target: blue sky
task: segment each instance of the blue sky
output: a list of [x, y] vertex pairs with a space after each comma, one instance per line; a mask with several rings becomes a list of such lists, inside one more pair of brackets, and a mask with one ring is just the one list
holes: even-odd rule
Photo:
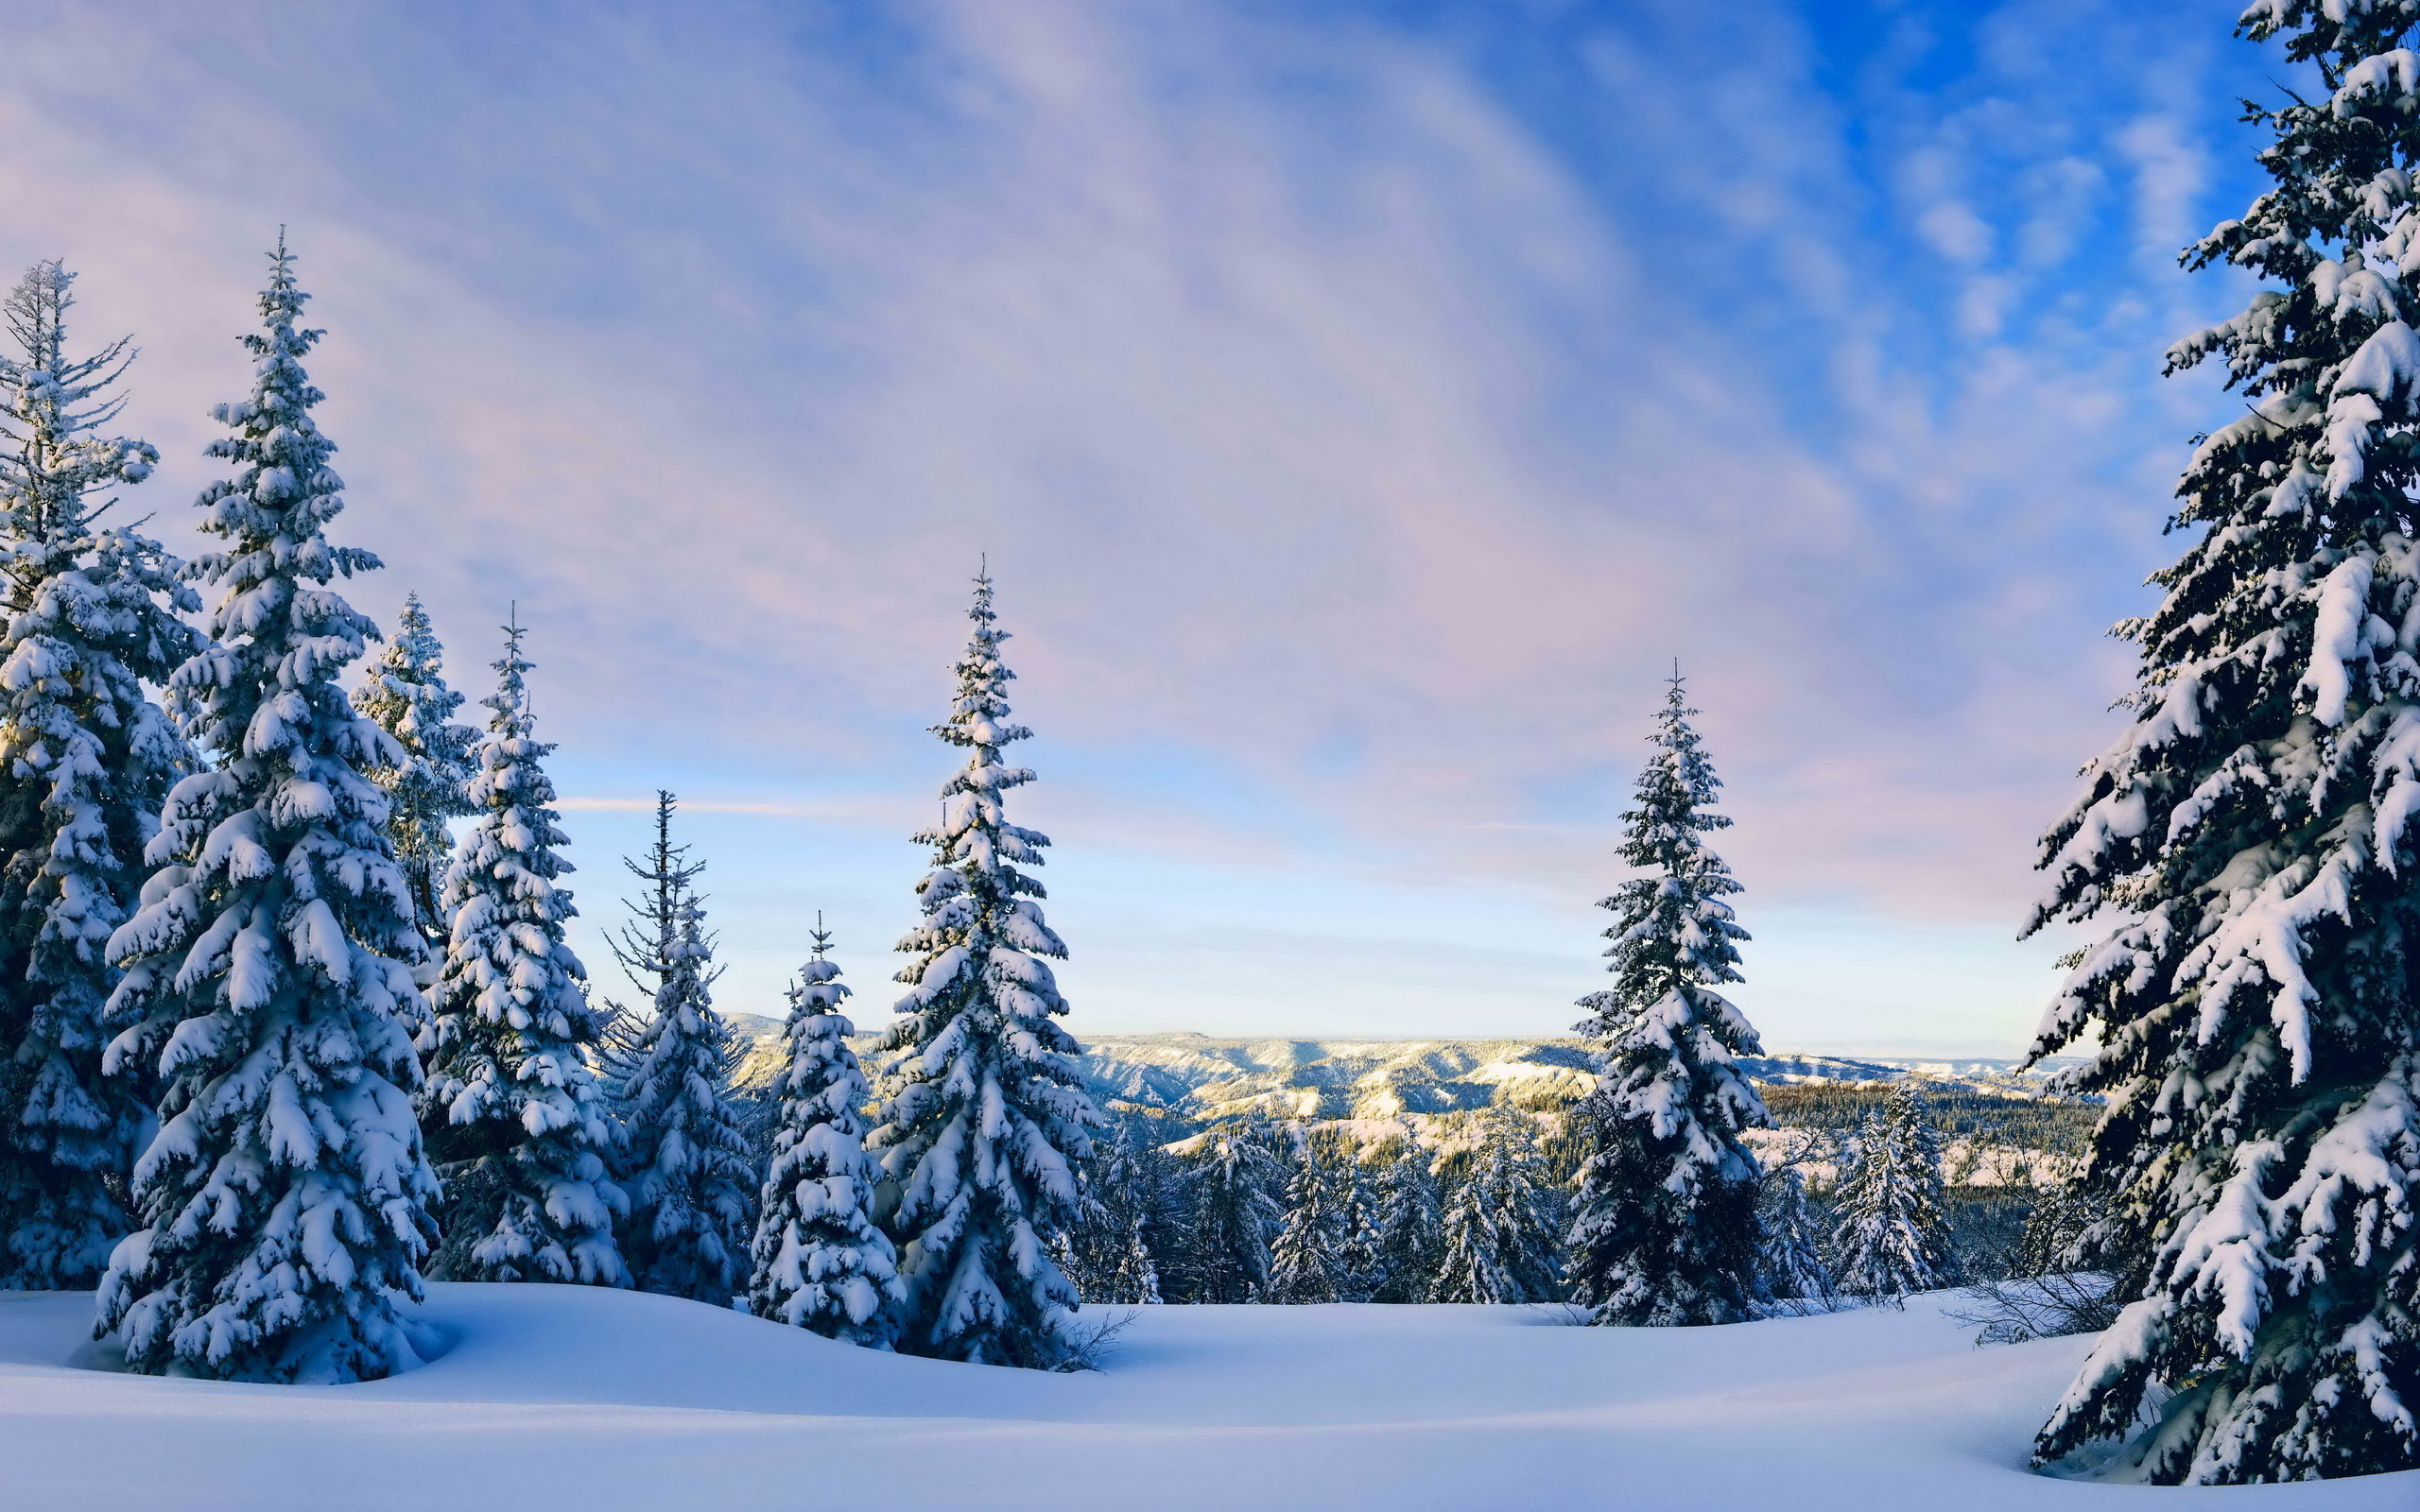
[[994, 565], [1039, 782], [1020, 815], [1057, 839], [1048, 880], [1077, 1029], [1395, 1035], [1556, 1032], [1593, 988], [1618, 817], [1663, 674], [1680, 658], [1724, 777], [1751, 948], [1740, 1001], [1780, 1045], [1984, 1049], [2020, 1042], [2048, 991], [2054, 941], [2019, 945], [2034, 836], [2104, 742], [2131, 663], [2107, 625], [2145, 607], [2169, 488], [2191, 437], [2235, 410], [2205, 379], [2159, 377], [2163, 348], [2243, 296], [2225, 276], [2179, 272], [2176, 250], [2256, 188], [2235, 100], [2288, 77], [2216, 4], [1191, 4], [92, 6], [1, 0], [0, 263], [60, 254], [82, 273], [82, 332], [142, 342], [129, 422], [168, 456], [139, 500], [180, 544], [215, 402], [237, 396], [261, 249], [287, 224], [329, 338], [317, 369], [353, 506], [339, 529], [389, 563], [353, 594], [383, 618], [416, 586], [452, 648], [457, 684], [479, 691], [508, 602], [528, 625], [589, 925], [610, 925], [653, 787], [683, 793], [729, 959], [725, 1006], [770, 1013], [818, 907], [839, 932], [863, 1019], [878, 1022], [921, 856], [908, 842], [951, 763], [931, 739], [978, 553]]

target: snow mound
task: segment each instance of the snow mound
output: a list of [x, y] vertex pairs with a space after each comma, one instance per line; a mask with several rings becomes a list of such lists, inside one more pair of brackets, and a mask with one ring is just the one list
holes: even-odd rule
[[877, 1506], [889, 1512], [1181, 1509], [1686, 1509], [2083, 1508], [2119, 1500], [2169, 1507], [2402, 1509], [2420, 1503], [2420, 1473], [2244, 1491], [2134, 1491], [2050, 1480], [2023, 1469], [2030, 1436], [2080, 1362], [2086, 1340], [1979, 1349], [1932, 1305], [1706, 1329], [1634, 1332], [1561, 1327], [1552, 1307], [1159, 1307], [1139, 1310], [1100, 1374], [1053, 1376], [881, 1355], [704, 1305], [658, 1297], [545, 1285], [436, 1285], [419, 1322], [452, 1344], [422, 1368], [385, 1382], [333, 1387], [256, 1386], [112, 1375], [87, 1344], [88, 1294], [0, 1294], [0, 1447], [11, 1506], [244, 1512], [512, 1507], [517, 1512]]

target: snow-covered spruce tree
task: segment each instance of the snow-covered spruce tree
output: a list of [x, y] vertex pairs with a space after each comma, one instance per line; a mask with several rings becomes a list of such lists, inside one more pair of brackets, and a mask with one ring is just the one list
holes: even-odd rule
[[634, 1044], [629, 1074], [619, 1092], [631, 1172], [627, 1187], [631, 1206], [621, 1247], [642, 1290], [727, 1306], [746, 1288], [758, 1178], [731, 1090], [737, 1054], [730, 1031], [711, 1002], [710, 984], [718, 975], [696, 895], [682, 896], [668, 972]]
[[1553, 1300], [1563, 1294], [1556, 1241], [1560, 1215], [1540, 1158], [1535, 1125], [1527, 1115], [1499, 1104], [1480, 1115], [1478, 1143], [1465, 1177], [1445, 1206], [1441, 1245], [1442, 1254], [1431, 1299], [1442, 1302], [1507, 1303]]
[[568, 840], [558, 827], [554, 789], [541, 764], [555, 747], [536, 740], [528, 706], [521, 626], [508, 625], [497, 692], [483, 703], [493, 712], [463, 794], [476, 816], [444, 878], [440, 902], [448, 938], [430, 1021], [420, 1036], [428, 1072], [421, 1105], [428, 1149], [448, 1182], [446, 1262], [462, 1280], [631, 1284], [613, 1228], [629, 1204], [607, 1170], [614, 1140], [611, 1108], [588, 1062], [599, 1027], [585, 996], [585, 969], [565, 942], [565, 921], [577, 913], [559, 879], [573, 868], [557, 852]]
[[2031, 923], [2100, 921], [2107, 936], [2083, 954], [2045, 1017], [2035, 1054], [2098, 1040], [2080, 1085], [2107, 1098], [2083, 1180], [2098, 1217], [2086, 1245], [2132, 1303], [2100, 1343], [2039, 1436], [2046, 1460], [2096, 1439], [2126, 1435], [2153, 1400], [2156, 1421], [2134, 1440], [2131, 1472], [2153, 1482], [2249, 1483], [2420, 1467], [2420, 967], [2411, 943], [2420, 936], [2420, 563], [2412, 502], [2420, 473], [2420, 351], [2413, 275], [2420, 270], [2420, 81], [2411, 55], [2420, 13], [2402, 0], [2263, 0], [2242, 13], [2240, 30], [2307, 65], [2321, 92], [2247, 114], [2274, 138], [2258, 155], [2271, 187], [2186, 253], [2191, 267], [2229, 265], [2266, 281], [2243, 313], [2172, 348], [2170, 371], [2218, 358], [2252, 410], [2203, 438], [2180, 482], [2172, 524], [2191, 544], [2153, 579], [2165, 592], [2157, 610], [2118, 628], [2141, 648], [2131, 729], [2084, 770], [2084, 793], [2043, 841], [2049, 888]]
[[312, 409], [321, 399], [301, 365], [320, 333], [296, 328], [304, 300], [283, 245], [259, 305], [266, 330], [244, 339], [257, 361], [251, 396], [215, 412], [232, 433], [209, 448], [238, 470], [202, 493], [203, 529], [224, 543], [191, 570], [223, 595], [209, 623], [217, 644], [181, 665], [171, 682], [211, 766], [176, 782], [147, 856], [159, 868], [142, 887], [142, 910], [113, 934], [107, 953], [125, 971], [110, 1001], [105, 1072], [163, 1077], [162, 1125], [131, 1172], [138, 1228], [115, 1248], [99, 1290], [97, 1332], [119, 1329], [131, 1369], [237, 1380], [336, 1382], [380, 1377], [412, 1361], [396, 1303], [420, 1297], [438, 1183], [424, 1157], [410, 1093], [421, 1078], [409, 1030], [424, 1015], [411, 972], [423, 951], [407, 887], [386, 833], [387, 801], [366, 772], [400, 760], [390, 739], [354, 711], [338, 679], [375, 629], [327, 584], [378, 564], [372, 555], [329, 543], [323, 531], [343, 504]]
[[1760, 1205], [1759, 1282], [1763, 1295], [1776, 1300], [1829, 1305], [1840, 1290], [1823, 1253], [1823, 1231], [1812, 1211], [1801, 1173], [1787, 1166], [1767, 1172]]
[[1268, 1301], [1282, 1303], [1321, 1303], [1340, 1301], [1347, 1281], [1342, 1252], [1346, 1237], [1340, 1177], [1333, 1153], [1319, 1140], [1305, 1136], [1287, 1184], [1284, 1219], [1271, 1247]]
[[74, 1289], [94, 1285], [129, 1221], [112, 1188], [151, 1129], [150, 1085], [141, 1076], [103, 1077], [101, 1009], [117, 979], [103, 954], [109, 936], [132, 910], [163, 799], [191, 754], [147, 693], [201, 644], [175, 611], [199, 608], [172, 557], [130, 527], [97, 528], [109, 488], [142, 481], [157, 460], [147, 443], [102, 434], [121, 407], [110, 391], [132, 355], [122, 339], [81, 358], [67, 354], [64, 328], [74, 276], [56, 262], [36, 264], [0, 304], [7, 347], [0, 354], [0, 1289]]
[[1337, 1300], [1357, 1303], [1372, 1301], [1386, 1276], [1380, 1243], [1380, 1205], [1376, 1187], [1354, 1140], [1348, 1136], [1339, 1137], [1338, 1204], [1340, 1239]]
[[1084, 1195], [1081, 1216], [1068, 1235], [1069, 1273], [1083, 1301], [1132, 1304], [1162, 1301], [1158, 1263], [1151, 1247], [1151, 1232], [1160, 1216], [1162, 1175], [1137, 1119], [1123, 1120], [1115, 1139], [1096, 1142], [1096, 1158], [1084, 1172]]
[[1002, 763], [1001, 748], [1030, 734], [1008, 720], [1007, 682], [988, 574], [976, 579], [970, 644], [955, 667], [959, 687], [950, 718], [933, 731], [969, 758], [943, 787], [942, 825], [916, 837], [935, 847], [933, 868], [917, 887], [925, 921], [900, 943], [916, 957], [898, 978], [911, 985], [883, 1047], [901, 1055], [871, 1143], [885, 1170], [878, 1199], [887, 1229], [899, 1246], [907, 1297], [900, 1348], [908, 1352], [981, 1363], [1052, 1369], [1068, 1362], [1075, 1290], [1051, 1257], [1079, 1212], [1080, 1165], [1091, 1157], [1090, 1131], [1105, 1122], [1079, 1078], [1079, 1044], [1053, 1021], [1068, 1009], [1044, 957], [1064, 957], [1064, 946], [1042, 918], [1042, 886], [1017, 868], [1040, 864], [1045, 836], [1007, 821], [1004, 796], [1035, 774]]
[[1889, 1299], [1953, 1284], [1959, 1277], [1946, 1222], [1940, 1141], [1924, 1098], [1911, 1078], [1895, 1084], [1879, 1114], [1870, 1114], [1844, 1154], [1843, 1167], [1833, 1199], [1836, 1215], [1834, 1273], [1840, 1288], [1848, 1295]]
[[1272, 1132], [1257, 1116], [1244, 1126], [1214, 1129], [1203, 1136], [1184, 1178], [1192, 1216], [1184, 1247], [1184, 1299], [1194, 1302], [1238, 1303], [1267, 1301], [1270, 1281], [1270, 1242], [1282, 1225], [1283, 1211], [1276, 1194], [1287, 1178]]
[[1372, 1299], [1382, 1302], [1419, 1303], [1428, 1300], [1438, 1262], [1438, 1241], [1443, 1219], [1431, 1158], [1420, 1148], [1415, 1131], [1406, 1123], [1399, 1152], [1388, 1166], [1380, 1188], [1376, 1260], [1378, 1278]]
[[827, 954], [831, 936], [818, 919], [811, 957], [788, 993], [789, 1010], [784, 1032], [787, 1058], [769, 1088], [779, 1111], [752, 1251], [749, 1305], [757, 1315], [873, 1349], [890, 1348], [901, 1297], [894, 1248], [872, 1218], [874, 1166], [864, 1147], [865, 1109], [873, 1095], [847, 1038], [855, 1028], [840, 1007], [849, 991]]
[[1575, 1118], [1590, 1143], [1580, 1167], [1567, 1257], [1573, 1294], [1601, 1325], [1674, 1326], [1724, 1323], [1748, 1318], [1756, 1292], [1758, 1163], [1740, 1139], [1741, 1130], [1771, 1124], [1762, 1101], [1735, 1057], [1761, 1051], [1754, 1028], [1715, 988], [1739, 980], [1737, 943], [1747, 938], [1725, 900], [1741, 889], [1703, 837], [1732, 821], [1711, 811], [1720, 785], [1689, 716], [1682, 679], [1675, 671], [1626, 823], [1621, 859], [1639, 873], [1600, 903], [1616, 917], [1608, 930], [1614, 988], [1580, 1000], [1591, 1016], [1577, 1027], [1599, 1045], [1603, 1071]]
[[478, 732], [452, 720], [464, 696], [449, 688], [442, 676], [442, 647], [416, 593], [406, 595], [394, 636], [367, 670], [354, 700], [356, 709], [385, 730], [406, 755], [402, 765], [371, 773], [390, 800], [389, 836], [409, 883], [423, 930], [437, 955], [445, 952], [448, 930], [440, 898], [454, 849], [448, 821], [475, 813], [477, 806], [467, 795]]

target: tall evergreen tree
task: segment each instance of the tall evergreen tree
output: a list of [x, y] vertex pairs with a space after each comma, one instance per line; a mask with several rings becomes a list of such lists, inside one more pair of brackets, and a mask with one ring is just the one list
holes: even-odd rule
[[1754, 1030], [1716, 987], [1739, 980], [1737, 943], [1747, 938], [1725, 900], [1741, 889], [1703, 837], [1732, 821], [1711, 811], [1720, 785], [1690, 718], [1676, 669], [1626, 821], [1622, 860], [1640, 873], [1600, 902], [1616, 917], [1607, 931], [1615, 987], [1580, 1001], [1591, 1015], [1578, 1029], [1601, 1046], [1601, 1077], [1576, 1117], [1592, 1143], [1577, 1176], [1577, 1211], [1567, 1241], [1574, 1295], [1602, 1324], [1665, 1326], [1723, 1323], [1748, 1318], [1756, 1292], [1758, 1164], [1739, 1135], [1772, 1121], [1736, 1057], [1761, 1053]]
[[1276, 1194], [1287, 1176], [1265, 1121], [1256, 1119], [1242, 1128], [1216, 1128], [1205, 1135], [1185, 1177], [1191, 1220], [1183, 1248], [1184, 1299], [1210, 1304], [1267, 1301], [1270, 1284], [1270, 1243], [1283, 1222], [1283, 1211]]
[[1870, 1114], [1848, 1150], [1834, 1200], [1837, 1215], [1835, 1273], [1841, 1289], [1854, 1296], [1891, 1298], [1953, 1284], [1958, 1271], [1946, 1219], [1940, 1140], [1927, 1104], [1911, 1078], [1894, 1086], [1878, 1116]]
[[1305, 1136], [1287, 1185], [1285, 1216], [1270, 1252], [1269, 1301], [1288, 1303], [1319, 1303], [1339, 1301], [1349, 1280], [1344, 1270], [1345, 1213], [1341, 1211], [1340, 1173], [1332, 1154], [1319, 1140]]
[[908, 1353], [1051, 1369], [1067, 1362], [1075, 1290], [1050, 1256], [1079, 1213], [1080, 1165], [1091, 1156], [1090, 1131], [1104, 1123], [1077, 1073], [1080, 1046], [1053, 1020], [1068, 1010], [1045, 958], [1064, 958], [1065, 947], [1043, 919], [1041, 885], [1017, 868], [1040, 864], [1047, 837], [1007, 821], [1004, 796], [1035, 774], [1002, 763], [1001, 749], [1031, 732], [1008, 721], [1007, 682], [988, 574], [977, 578], [971, 641], [955, 668], [959, 685], [951, 716], [933, 732], [969, 756], [943, 787], [942, 825], [916, 837], [935, 848], [933, 868], [917, 887], [925, 921], [900, 944], [916, 957], [898, 978], [911, 985], [884, 1049], [904, 1053], [871, 1142], [885, 1169], [878, 1202], [900, 1254], [908, 1297], [900, 1347]]
[[1429, 1300], [1439, 1259], [1439, 1239], [1443, 1226], [1443, 1214], [1431, 1158], [1420, 1148], [1415, 1131], [1406, 1123], [1399, 1152], [1388, 1166], [1380, 1194], [1376, 1262], [1379, 1277], [1373, 1300], [1393, 1303], [1420, 1303]]
[[112, 935], [107, 954], [125, 970], [106, 1011], [118, 1029], [104, 1069], [163, 1076], [162, 1126], [132, 1169], [138, 1228], [115, 1248], [98, 1295], [98, 1330], [120, 1329], [132, 1369], [252, 1381], [339, 1381], [381, 1377], [413, 1357], [395, 1303], [419, 1297], [438, 1184], [424, 1158], [410, 1096], [421, 1076], [409, 1029], [424, 1014], [411, 971], [423, 954], [408, 888], [387, 834], [388, 802], [365, 772], [400, 762], [391, 740], [354, 711], [338, 679], [376, 631], [328, 584], [379, 564], [368, 552], [330, 544], [323, 531], [343, 507], [328, 442], [310, 414], [322, 398], [301, 365], [320, 333], [296, 327], [304, 300], [282, 244], [259, 306], [266, 330], [244, 339], [257, 361], [251, 396], [216, 411], [231, 433], [209, 448], [238, 470], [202, 493], [203, 530], [224, 542], [192, 570], [224, 594], [209, 624], [217, 644], [183, 663], [172, 679], [211, 766], [176, 783], [147, 857], [160, 868], [142, 888], [143, 909]]
[[57, 262], [36, 264], [0, 304], [7, 349], [0, 356], [0, 1289], [72, 1289], [94, 1285], [130, 1221], [112, 1189], [151, 1130], [147, 1079], [102, 1076], [102, 1008], [116, 980], [103, 954], [109, 936], [132, 910], [163, 799], [191, 753], [147, 694], [201, 644], [175, 611], [199, 609], [174, 558], [131, 527], [99, 528], [108, 489], [143, 480], [158, 459], [148, 443], [102, 434], [121, 406], [111, 391], [132, 355], [123, 339], [82, 358], [68, 355], [65, 329], [74, 276]]
[[2171, 372], [2217, 358], [2251, 410], [2199, 440], [2169, 524], [2191, 542], [2154, 580], [2165, 593], [2155, 611], [2118, 627], [2141, 651], [2129, 730], [2085, 768], [2084, 795], [2042, 844], [2049, 888], [2031, 923], [2100, 921], [2106, 937], [2084, 952], [2046, 1016], [2034, 1053], [2096, 1042], [2081, 1085], [2107, 1098], [2083, 1181], [2095, 1210], [2094, 1259], [2134, 1301], [2099, 1344], [2038, 1440], [2046, 1458], [2157, 1419], [2134, 1440], [2133, 1472], [2152, 1482], [2247, 1483], [2420, 1467], [2420, 663], [2413, 660], [2420, 358], [2411, 281], [2420, 252], [2420, 100], [2410, 63], [2420, 14], [2400, 0], [2259, 0], [2241, 14], [2238, 29], [2308, 67], [2321, 92], [2245, 112], [2272, 139], [2257, 155], [2270, 187], [2186, 252], [2188, 266], [2230, 266], [2265, 282], [2241, 314], [2170, 349]]
[[389, 799], [389, 834], [409, 883], [423, 931], [437, 956], [446, 950], [448, 927], [441, 895], [454, 852], [449, 820], [473, 815], [479, 806], [467, 793], [474, 771], [477, 731], [451, 721], [465, 699], [447, 686], [442, 674], [442, 647], [416, 593], [407, 594], [393, 638], [368, 669], [354, 698], [356, 709], [387, 732], [406, 757], [401, 765], [371, 773]]
[[737, 1056], [729, 1028], [712, 1005], [710, 986], [717, 974], [700, 905], [694, 894], [685, 894], [680, 903], [676, 936], [652, 1014], [638, 1033], [620, 1099], [632, 1172], [628, 1184], [631, 1206], [622, 1247], [641, 1289], [727, 1306], [748, 1284], [750, 1242], [759, 1180], [731, 1090]]
[[1516, 1303], [1553, 1300], [1562, 1294], [1557, 1241], [1559, 1214], [1551, 1189], [1547, 1184], [1534, 1125], [1527, 1115], [1498, 1104], [1479, 1117], [1478, 1144], [1467, 1173], [1446, 1205], [1434, 1301], [1467, 1303]]
[[459, 1279], [631, 1284], [613, 1228], [629, 1204], [606, 1166], [615, 1140], [610, 1108], [588, 1061], [599, 1026], [585, 996], [585, 969], [565, 942], [565, 921], [576, 915], [570, 891], [558, 883], [572, 868], [557, 851], [568, 840], [558, 827], [554, 790], [541, 765], [554, 746], [536, 740], [528, 705], [521, 626], [508, 625], [497, 692], [483, 702], [493, 712], [464, 795], [478, 815], [445, 877], [441, 902], [448, 940], [430, 1022], [420, 1037], [429, 1074], [421, 1102], [428, 1147], [448, 1179], [448, 1256], [460, 1249]]
[[750, 1308], [758, 1315], [872, 1348], [890, 1348], [902, 1296], [893, 1246], [872, 1218], [874, 1166], [864, 1147], [865, 1109], [873, 1095], [847, 1037], [855, 1030], [840, 1009], [848, 991], [827, 953], [831, 936], [818, 919], [811, 958], [788, 994], [790, 1007], [784, 1032], [788, 1057], [769, 1088], [779, 1112], [752, 1252]]

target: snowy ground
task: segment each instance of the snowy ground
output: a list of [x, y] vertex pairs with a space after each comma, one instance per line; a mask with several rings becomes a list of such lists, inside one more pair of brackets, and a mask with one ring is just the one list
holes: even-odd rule
[[2420, 1474], [2242, 1491], [2168, 1491], [2066, 1484], [2023, 1471], [2028, 1439], [2084, 1349], [2076, 1339], [1981, 1350], [1931, 1306], [1703, 1330], [1602, 1331], [1551, 1325], [1554, 1310], [1455, 1307], [1162, 1308], [1144, 1310], [1102, 1374], [1049, 1376], [875, 1355], [747, 1317], [662, 1297], [557, 1287], [437, 1285], [425, 1315], [451, 1346], [427, 1366], [385, 1383], [333, 1388], [251, 1386], [138, 1378], [94, 1368], [88, 1295], [0, 1295], [0, 1504], [82, 1512], [431, 1509], [857, 1509], [966, 1512], [1220, 1509], [1776, 1509], [2252, 1508], [2420, 1507]]

